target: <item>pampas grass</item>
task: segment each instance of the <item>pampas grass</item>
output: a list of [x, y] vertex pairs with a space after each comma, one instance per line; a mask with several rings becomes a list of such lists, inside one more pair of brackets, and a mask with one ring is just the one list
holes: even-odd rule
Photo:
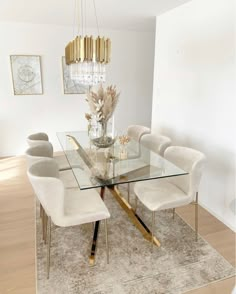
[[107, 122], [111, 117], [116, 107], [120, 93], [117, 93], [116, 86], [108, 86], [105, 91], [101, 83], [97, 92], [97, 93], [90, 91], [87, 95], [87, 99], [86, 99], [89, 105], [91, 111], [95, 116], [98, 122]]

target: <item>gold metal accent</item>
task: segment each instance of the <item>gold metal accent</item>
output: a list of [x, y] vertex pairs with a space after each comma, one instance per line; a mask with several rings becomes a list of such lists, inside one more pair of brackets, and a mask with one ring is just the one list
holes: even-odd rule
[[94, 256], [90, 255], [89, 260], [89, 264], [92, 266], [94, 266], [95, 262], [95, 256], [93, 255]]
[[195, 207], [195, 241], [198, 241], [198, 192], [196, 192], [196, 196]]
[[128, 203], [130, 203], [130, 183], [128, 183]]
[[173, 220], [175, 217], [175, 208], [173, 208]]
[[111, 43], [110, 39], [106, 39], [105, 42], [105, 62], [106, 64], [110, 62], [111, 56]]
[[51, 217], [48, 217], [47, 228], [47, 242], [48, 240], [47, 245], [47, 279], [49, 279], [50, 267], [50, 254], [51, 238]]
[[153, 243], [159, 247], [160, 247], [160, 243], [158, 239], [154, 236], [152, 236], [151, 232], [148, 230], [147, 229], [139, 219], [135, 213], [131, 206], [127, 201], [122, 195], [119, 190], [115, 187], [114, 187], [109, 186], [107, 187], [111, 193], [115, 198], [120, 205], [126, 212], [133, 223], [136, 227], [142, 234], [145, 239], [151, 242], [153, 241]]
[[154, 232], [155, 218], [155, 211], [152, 211], [152, 233], [151, 231], [152, 237], [152, 253], [153, 251], [153, 246], [154, 242], [153, 244], [154, 240]]
[[88, 61], [101, 63], [105, 63], [106, 64], [110, 62], [111, 58], [111, 43], [110, 39], [105, 39], [103, 36], [102, 38], [98, 36], [95, 41], [95, 39], [91, 36], [90, 37], [86, 36], [84, 37], [80, 36], [76, 36], [75, 40], [70, 41], [65, 48], [65, 60], [67, 65], [80, 62]]

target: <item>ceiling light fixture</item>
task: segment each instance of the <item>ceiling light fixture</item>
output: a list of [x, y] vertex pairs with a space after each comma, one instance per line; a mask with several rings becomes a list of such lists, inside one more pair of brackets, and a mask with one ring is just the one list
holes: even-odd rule
[[[67, 45], [65, 49], [65, 55], [66, 63], [70, 68], [70, 78], [82, 84], [89, 85], [94, 85], [106, 81], [106, 73], [105, 66], [110, 62], [111, 46], [111, 42], [109, 38], [100, 37], [96, 8], [95, 4], [95, 0], [93, 0], [93, 3], [96, 20], [98, 35], [95, 39], [93, 36], [87, 36], [86, 21], [86, 0], [81, 0], [79, 4], [79, 0], [75, 0], [75, 9], [74, 28], [75, 26], [76, 11], [78, 14], [78, 33], [74, 40], [70, 41]], [[80, 6], [81, 17], [79, 17], [79, 8]]]

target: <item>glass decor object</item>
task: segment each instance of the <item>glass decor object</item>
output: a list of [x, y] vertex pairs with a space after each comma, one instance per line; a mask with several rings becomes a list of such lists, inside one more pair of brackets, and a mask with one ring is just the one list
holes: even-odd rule
[[101, 83], [97, 92], [91, 90], [87, 95], [87, 101], [89, 105], [90, 109], [96, 120], [98, 124], [98, 130], [97, 137], [92, 139], [92, 143], [97, 147], [102, 148], [106, 148], [110, 146], [115, 143], [114, 124], [114, 119], [113, 122], [112, 130], [108, 135], [108, 121], [112, 116], [116, 107], [120, 93], [117, 93], [116, 86], [108, 86], [105, 90]]
[[74, 20], [78, 18], [78, 35], [71, 41], [67, 45], [65, 49], [65, 55], [66, 63], [70, 68], [70, 78], [74, 80], [80, 84], [85, 85], [91, 86], [100, 83], [105, 82], [106, 78], [106, 73], [105, 69], [106, 65], [110, 62], [111, 48], [111, 42], [109, 38], [100, 37], [100, 35], [96, 10], [95, 4], [95, 0], [93, 2], [94, 9], [97, 26], [97, 32], [98, 36], [96, 37], [86, 35], [87, 28], [86, 27], [86, 2], [89, 0], [75, 0], [75, 12]]
[[101, 122], [98, 122], [98, 131], [97, 136], [92, 139], [92, 142], [96, 147], [101, 148], [106, 148], [111, 146], [114, 144], [116, 137], [114, 132], [112, 132], [111, 124], [110, 121], [105, 121], [105, 120]]
[[130, 139], [130, 137], [126, 135], [121, 135], [123, 136], [119, 136], [120, 149], [119, 153], [119, 157], [121, 160], [126, 159], [128, 158], [127, 145], [129, 143]]

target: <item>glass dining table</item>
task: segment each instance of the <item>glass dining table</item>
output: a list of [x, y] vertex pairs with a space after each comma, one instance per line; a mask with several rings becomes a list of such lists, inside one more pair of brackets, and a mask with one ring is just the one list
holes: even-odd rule
[[[145, 181], [170, 177], [186, 175], [187, 173], [170, 162], [163, 157], [153, 152], [138, 142], [132, 140], [123, 146], [118, 138], [110, 148], [98, 148], [93, 145], [92, 140], [87, 131], [75, 131], [73, 132], [58, 132], [57, 136], [68, 162], [80, 189], [82, 190], [100, 188], [100, 194], [103, 199], [105, 188], [109, 190], [116, 200], [125, 211], [135, 226], [142, 234], [144, 238], [151, 242], [152, 240], [152, 234], [147, 226], [136, 212], [135, 208], [130, 205], [129, 196], [129, 188], [126, 199], [119, 189], [119, 185], [132, 182]], [[96, 242], [99, 228], [99, 222], [95, 222], [91, 253], [89, 259], [91, 265], [95, 263]], [[159, 240], [155, 236], [153, 242], [155, 245], [160, 246]]]

